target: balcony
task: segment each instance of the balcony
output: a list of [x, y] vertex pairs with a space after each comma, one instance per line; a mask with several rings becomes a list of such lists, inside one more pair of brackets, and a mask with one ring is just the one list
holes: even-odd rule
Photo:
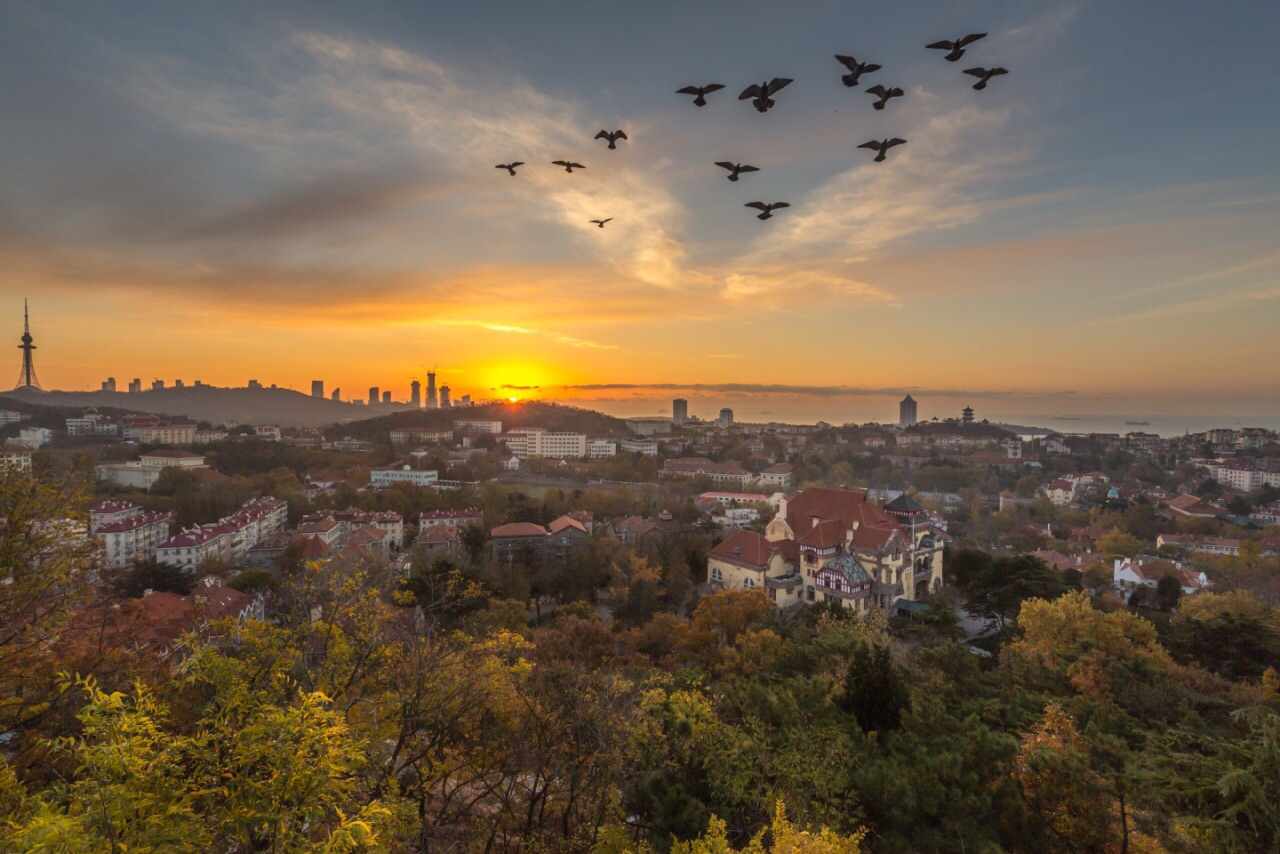
[[879, 597], [884, 596], [894, 598], [903, 596], [904, 586], [900, 583], [889, 584], [876, 582], [873, 586], [871, 593], [874, 596]]
[[765, 577], [765, 588], [789, 590], [799, 587], [803, 582], [802, 578], [797, 572], [782, 576]]

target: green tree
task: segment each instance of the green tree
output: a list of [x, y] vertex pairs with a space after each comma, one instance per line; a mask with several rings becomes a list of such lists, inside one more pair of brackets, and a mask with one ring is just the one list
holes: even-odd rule
[[909, 696], [905, 680], [893, 662], [887, 645], [876, 645], [863, 641], [855, 647], [846, 671], [843, 697], [841, 703], [843, 710], [852, 715], [862, 730], [884, 732], [898, 728], [902, 713], [909, 703]]

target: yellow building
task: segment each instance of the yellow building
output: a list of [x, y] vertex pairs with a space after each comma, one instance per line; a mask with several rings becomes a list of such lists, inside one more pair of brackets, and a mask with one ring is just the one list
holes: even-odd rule
[[711, 550], [708, 559], [708, 582], [713, 589], [764, 589], [779, 609], [803, 602], [803, 583], [796, 567], [797, 550], [794, 543], [787, 541], [773, 543], [758, 533], [739, 529]]
[[798, 573], [803, 580], [803, 601], [835, 600], [848, 607], [864, 611], [871, 607], [890, 609], [898, 599], [916, 601], [943, 587], [942, 544], [929, 524], [925, 510], [906, 494], [882, 508], [868, 501], [866, 492], [813, 487], [780, 502], [776, 517], [767, 526], [765, 537], [776, 546], [791, 542], [798, 553]]

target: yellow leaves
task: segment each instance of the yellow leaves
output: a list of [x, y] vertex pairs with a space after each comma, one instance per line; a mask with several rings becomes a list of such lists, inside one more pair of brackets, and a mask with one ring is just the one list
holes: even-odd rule
[[787, 819], [784, 804], [779, 799], [776, 803], [773, 820], [768, 828], [760, 831], [744, 849], [735, 849], [728, 843], [726, 823], [714, 815], [710, 818], [707, 831], [699, 839], [689, 842], [677, 842], [672, 849], [672, 854], [733, 854], [736, 850], [744, 854], [856, 854], [862, 850], [861, 844], [867, 832], [861, 829], [849, 836], [840, 836], [825, 828], [815, 831], [801, 830]]

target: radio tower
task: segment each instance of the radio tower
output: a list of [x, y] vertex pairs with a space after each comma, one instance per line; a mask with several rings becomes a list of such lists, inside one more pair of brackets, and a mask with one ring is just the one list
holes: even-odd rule
[[21, 338], [22, 343], [18, 348], [24, 350], [23, 365], [16, 390], [38, 390], [43, 391], [38, 382], [34, 369], [32, 351], [36, 348], [29, 330], [29, 319], [26, 300], [24, 298], [24, 333]]

